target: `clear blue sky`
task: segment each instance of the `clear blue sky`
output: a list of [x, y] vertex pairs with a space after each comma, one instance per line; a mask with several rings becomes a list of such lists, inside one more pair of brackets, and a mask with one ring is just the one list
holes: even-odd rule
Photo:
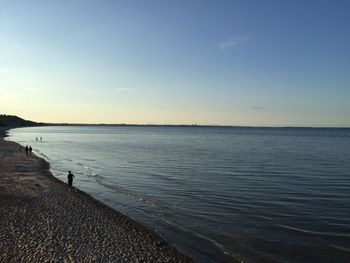
[[0, 113], [13, 114], [37, 121], [54, 122], [109, 123], [210, 124], [272, 126], [350, 126], [350, 0], [323, 0], [267, 0], [245, 1], [165, 0], [100, 0], [34, 0], [30, 1], [0, 0]]

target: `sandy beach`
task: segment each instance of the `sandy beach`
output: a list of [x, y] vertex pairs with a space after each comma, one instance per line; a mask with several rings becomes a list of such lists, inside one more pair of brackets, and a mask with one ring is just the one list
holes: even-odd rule
[[75, 188], [69, 188], [67, 184], [56, 179], [49, 171], [49, 164], [44, 160], [34, 155], [27, 157], [18, 144], [3, 140], [4, 133], [3, 129], [0, 134], [0, 262], [7, 262], [194, 262], [189, 258], [183, 255], [174, 248], [170, 247], [164, 240], [155, 233], [113, 209], [97, 201], [87, 194]]

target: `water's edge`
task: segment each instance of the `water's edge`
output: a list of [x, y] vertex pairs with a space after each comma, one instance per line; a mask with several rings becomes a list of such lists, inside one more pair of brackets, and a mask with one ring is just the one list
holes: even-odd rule
[[73, 184], [96, 199], [156, 232], [179, 250], [200, 262], [212, 263], [251, 262], [305, 262], [335, 259], [341, 262], [349, 258], [348, 250], [349, 230], [348, 224], [350, 177], [350, 130], [334, 129], [249, 129], [146, 127], [47, 127], [10, 130], [8, 139], [24, 145], [32, 146], [35, 153], [50, 162], [52, 175], [65, 183], [69, 169], [76, 177]]
[[[76, 187], [74, 187], [78, 192], [84, 195], [91, 200], [107, 210], [111, 210], [116, 214], [121, 215], [131, 222], [139, 228], [143, 229], [148, 235], [153, 236], [159, 239], [161, 239], [164, 241], [162, 243], [168, 246], [189, 259], [189, 260], [194, 262], [193, 258], [192, 258], [179, 248], [175, 245], [170, 243], [157, 231], [137, 221], [118, 210], [112, 207], [88, 193], [81, 189]], [[49, 179], [57, 183], [62, 184], [67, 184], [55, 176], [51, 170], [51, 166], [48, 160], [43, 156], [33, 153], [37, 157], [35, 158], [41, 159], [44, 164], [47, 165], [48, 175], [50, 176]], [[14, 128], [8, 128], [0, 129], [0, 139], [16, 144], [19, 146], [25, 147], [17, 142], [9, 139], [8, 132], [12, 129], [18, 128], [16, 127]]]

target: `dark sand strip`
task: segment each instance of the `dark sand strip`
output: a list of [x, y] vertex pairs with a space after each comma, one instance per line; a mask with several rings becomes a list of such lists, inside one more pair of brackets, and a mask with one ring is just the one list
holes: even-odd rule
[[3, 131], [0, 131], [0, 262], [192, 262], [192, 260], [170, 247], [157, 234], [96, 200], [87, 194], [74, 188], [70, 189], [67, 185], [54, 177], [49, 171], [49, 164], [42, 159], [35, 156], [26, 157], [24, 152], [20, 151], [18, 144], [2, 140]]

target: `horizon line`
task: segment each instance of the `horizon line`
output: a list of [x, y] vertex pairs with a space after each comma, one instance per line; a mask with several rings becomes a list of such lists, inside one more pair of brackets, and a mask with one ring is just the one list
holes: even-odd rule
[[316, 128], [341, 129], [350, 129], [350, 126], [313, 126], [283, 125], [279, 126], [257, 125], [233, 125], [211, 124], [161, 124], [153, 123], [147, 124], [125, 123], [53, 123], [39, 122], [37, 123], [43, 126], [75, 126], [157, 126], [162, 127], [160, 126], [167, 127], [211, 127], [234, 128], [313, 128], [318, 129]]

